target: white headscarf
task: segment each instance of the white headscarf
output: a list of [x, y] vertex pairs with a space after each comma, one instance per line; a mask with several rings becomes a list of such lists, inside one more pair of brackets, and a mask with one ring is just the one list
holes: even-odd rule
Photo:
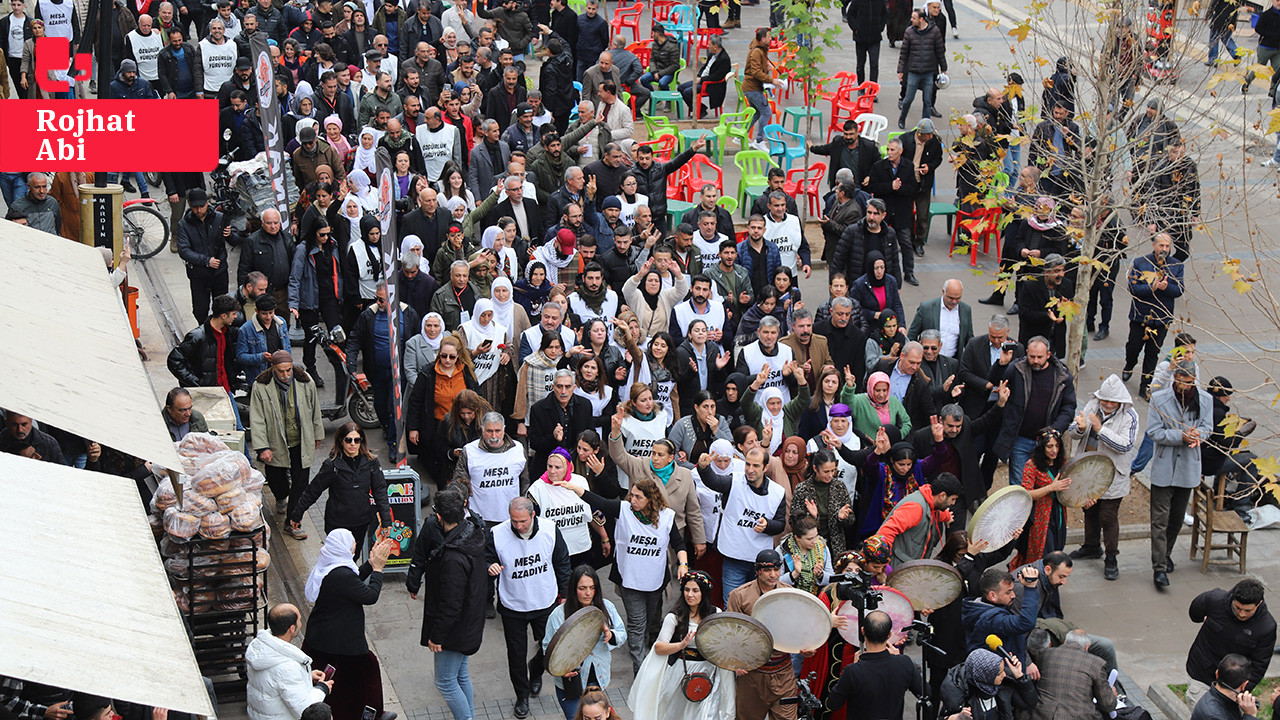
[[[355, 147], [355, 154], [352, 172], [366, 170], [371, 175], [376, 175], [376, 145], [378, 136], [373, 128], [366, 126], [360, 130]], [[374, 147], [369, 149], [363, 147], [362, 139], [366, 134], [374, 139]]]
[[775, 387], [768, 387], [760, 392], [757, 401], [762, 410], [761, 421], [762, 430], [771, 423], [773, 430], [769, 446], [767, 450], [771, 456], [780, 445], [784, 436], [783, 425], [785, 412], [781, 410], [775, 415], [768, 409], [768, 401], [773, 398], [783, 399], [781, 391]]
[[[443, 316], [436, 312], [429, 312], [423, 319], [421, 334], [427, 345], [434, 351], [438, 351], [441, 341], [445, 335]], [[433, 339], [426, 334], [426, 321], [434, 316], [440, 323], [441, 329], [440, 335]]]
[[317, 560], [305, 584], [304, 593], [307, 600], [314, 603], [318, 597], [323, 580], [332, 571], [341, 567], [349, 568], [358, 575], [359, 571], [352, 557], [352, 548], [356, 540], [350, 530], [339, 528], [327, 534]]
[[[504, 328], [507, 340], [511, 341], [515, 339], [514, 326], [514, 299], [512, 282], [507, 277], [497, 277], [491, 285], [492, 306], [494, 313], [494, 322]], [[494, 291], [500, 286], [505, 286], [510, 293], [508, 300], [504, 303], [497, 300]]]
[[[497, 345], [503, 344], [505, 329], [494, 321], [497, 315], [491, 300], [484, 298], [479, 298], [476, 302], [472, 311], [470, 320], [462, 325], [465, 331], [468, 342], [468, 351], [473, 350], [481, 344], [485, 339], [493, 340], [493, 349], [496, 353]], [[494, 313], [488, 324], [481, 324], [481, 315], [486, 311]]]
[[733, 446], [729, 441], [722, 438], [719, 438], [712, 442], [709, 448], [711, 454], [718, 457], [733, 458], [735, 453]]
[[[364, 213], [363, 205], [357, 196], [349, 193], [344, 198], [341, 204], [339, 212], [340, 218], [348, 222], [349, 228], [349, 235], [348, 246], [362, 242], [362, 237], [360, 231], [360, 221]], [[357, 216], [353, 218], [347, 214], [348, 205], [354, 204], [360, 211]]]
[[449, 210], [451, 220], [458, 207], [466, 208], [466, 201], [459, 197], [454, 196], [444, 202], [445, 207]]
[[371, 182], [369, 176], [363, 172], [354, 171], [347, 176], [355, 187], [354, 195], [362, 208], [372, 212], [377, 210], [378, 204], [371, 188]]
[[[422, 255], [425, 246], [421, 240], [415, 235], [406, 235], [401, 244], [401, 250], [400, 257], [402, 265], [420, 268], [424, 261]], [[416, 248], [417, 252], [411, 252]]]
[[323, 129], [319, 127], [319, 123], [315, 119], [308, 117], [297, 120], [295, 127], [295, 137], [301, 144], [301, 135], [303, 130], [308, 127], [312, 127], [316, 129], [318, 136]]
[[481, 245], [481, 249], [493, 249], [495, 244], [495, 240], [503, 231], [495, 225], [485, 229], [482, 236]]

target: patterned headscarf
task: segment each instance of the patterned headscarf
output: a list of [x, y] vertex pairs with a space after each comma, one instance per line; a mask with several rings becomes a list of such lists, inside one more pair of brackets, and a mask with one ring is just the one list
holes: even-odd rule
[[873, 535], [864, 540], [861, 547], [858, 552], [863, 562], [875, 564], [879, 564], [888, 563], [891, 557], [891, 544], [881, 535]]
[[970, 653], [965, 662], [965, 672], [971, 685], [987, 697], [994, 696], [998, 690], [995, 680], [1001, 669], [1003, 662], [1001, 658], [990, 650], [979, 648]]

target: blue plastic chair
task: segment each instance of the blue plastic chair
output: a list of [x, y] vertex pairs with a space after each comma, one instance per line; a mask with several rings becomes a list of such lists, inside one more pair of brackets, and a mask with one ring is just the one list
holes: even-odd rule
[[691, 6], [681, 3], [673, 7], [668, 21], [662, 23], [668, 32], [674, 34], [679, 43], [682, 57], [688, 57], [688, 45], [697, 25], [695, 11]]
[[[769, 155], [777, 159], [779, 165], [785, 164], [784, 169], [790, 170], [794, 160], [804, 158], [806, 145], [804, 134], [790, 131], [778, 124], [768, 124], [764, 129], [765, 138], [769, 148]], [[788, 139], [794, 139], [799, 144], [793, 145], [788, 144]]]
[[574, 81], [571, 83], [578, 95], [578, 101], [575, 101], [571, 109], [570, 116], [570, 122], [573, 122], [577, 120], [579, 116], [578, 104], [581, 100], [582, 96], [583, 84], [578, 81]]

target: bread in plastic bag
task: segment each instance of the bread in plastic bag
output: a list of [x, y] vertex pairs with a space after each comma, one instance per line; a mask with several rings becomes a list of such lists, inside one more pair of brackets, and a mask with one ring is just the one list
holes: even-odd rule
[[203, 516], [200, 520], [199, 532], [202, 537], [213, 539], [218, 539], [227, 537], [231, 533], [230, 523], [227, 517], [217, 512]]
[[179, 510], [176, 506], [166, 510], [164, 514], [164, 521], [166, 532], [173, 537], [186, 540], [195, 536], [200, 529], [201, 519], [193, 514]]
[[241, 485], [249, 478], [250, 466], [243, 454], [233, 451], [216, 453], [213, 460], [194, 473], [188, 486], [205, 497], [213, 498]]
[[233, 530], [239, 532], [249, 532], [264, 524], [260, 508], [250, 501], [245, 501], [231, 508], [226, 514], [230, 521]]

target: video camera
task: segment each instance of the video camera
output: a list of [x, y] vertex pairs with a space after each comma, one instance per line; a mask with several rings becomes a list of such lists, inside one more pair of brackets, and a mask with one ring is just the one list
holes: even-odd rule
[[853, 603], [855, 607], [864, 612], [868, 612], [877, 608], [883, 598], [882, 592], [873, 588], [872, 583], [874, 576], [856, 571], [832, 576], [829, 580], [836, 584], [836, 594], [838, 599]]

